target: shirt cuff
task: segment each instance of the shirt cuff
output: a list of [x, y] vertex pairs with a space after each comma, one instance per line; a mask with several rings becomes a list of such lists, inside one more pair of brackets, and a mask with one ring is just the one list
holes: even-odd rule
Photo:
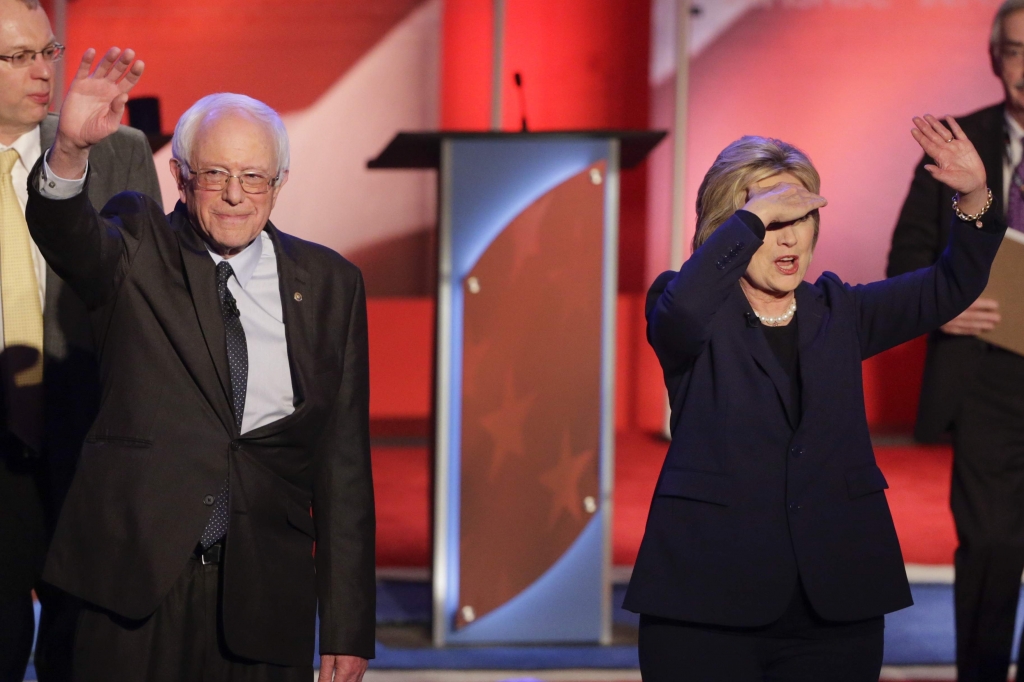
[[758, 216], [746, 210], [741, 209], [735, 212], [735, 216], [739, 218], [757, 238], [763, 241], [766, 234], [766, 227]]
[[70, 180], [59, 177], [50, 169], [44, 151], [43, 158], [43, 168], [38, 181], [37, 189], [43, 197], [54, 200], [62, 200], [71, 198], [81, 193], [84, 187], [88, 173], [88, 161], [82, 178], [75, 180]]

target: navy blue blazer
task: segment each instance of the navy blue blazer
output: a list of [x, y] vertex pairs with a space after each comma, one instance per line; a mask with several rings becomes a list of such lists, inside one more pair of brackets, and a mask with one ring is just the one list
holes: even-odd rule
[[864, 407], [861, 368], [862, 360], [934, 329], [955, 317], [982, 293], [1005, 227], [997, 214], [987, 218], [984, 229], [954, 220], [948, 246], [935, 265], [884, 281], [852, 287], [830, 272], [797, 288], [802, 420], [795, 424], [790, 380], [768, 344], [738, 281], [763, 240], [765, 228], [755, 215], [741, 210], [719, 227], [679, 270], [659, 275], [647, 297], [648, 339], [661, 362], [671, 403], [671, 442], [650, 509], [647, 526], [623, 607], [630, 611], [686, 621], [729, 626], [763, 626], [779, 618], [789, 603], [799, 574], [815, 612], [832, 621], [852, 621], [888, 613], [913, 604], [901, 552], [884, 491], [888, 485], [874, 458]]

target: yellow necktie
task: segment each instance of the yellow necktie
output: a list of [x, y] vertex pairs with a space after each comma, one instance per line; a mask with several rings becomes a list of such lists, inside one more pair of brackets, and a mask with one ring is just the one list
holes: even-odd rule
[[15, 192], [11, 171], [20, 158], [17, 150], [9, 149], [0, 153], [0, 305], [2, 309], [4, 347], [2, 364], [8, 416], [8, 430], [17, 436], [27, 445], [38, 452], [42, 433], [43, 325], [42, 309], [27, 223]]

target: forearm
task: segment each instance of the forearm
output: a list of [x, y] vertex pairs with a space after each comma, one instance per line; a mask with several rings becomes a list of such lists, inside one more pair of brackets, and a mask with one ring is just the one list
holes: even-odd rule
[[698, 354], [710, 335], [710, 327], [715, 314], [746, 271], [750, 259], [763, 243], [765, 227], [754, 214], [743, 211], [736, 213], [714, 232], [703, 245], [695, 251], [661, 293], [648, 313], [648, 339], [664, 365], [668, 362], [678, 362]]
[[860, 305], [862, 354], [867, 357], [934, 330], [954, 318], [970, 306], [983, 292], [988, 280], [989, 269], [1001, 242], [1005, 224], [998, 215], [986, 217], [983, 230], [971, 224], [954, 219], [948, 245], [933, 265], [880, 282], [852, 288]]
[[[99, 307], [107, 299], [113, 287], [118, 264], [124, 250], [123, 240], [118, 229], [107, 230], [104, 220], [90, 203], [84, 180], [77, 192], [66, 198], [56, 198], [44, 195], [39, 188], [43, 177], [42, 159], [29, 175], [29, 198], [26, 210], [26, 219], [31, 235], [47, 262], [61, 278], [65, 280], [91, 308]], [[52, 178], [44, 184], [48, 192], [54, 193], [49, 184], [55, 184]]]

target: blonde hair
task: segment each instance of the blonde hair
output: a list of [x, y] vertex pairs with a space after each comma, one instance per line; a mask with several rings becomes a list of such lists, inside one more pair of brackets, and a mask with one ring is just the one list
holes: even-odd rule
[[[787, 171], [796, 177], [807, 190], [818, 194], [820, 187], [820, 177], [807, 156], [796, 147], [780, 140], [757, 136], [745, 136], [730, 144], [720, 153], [706, 174], [699, 188], [696, 203], [697, 225], [692, 244], [694, 250], [700, 247], [716, 229], [747, 202], [747, 188], [764, 179]], [[815, 210], [812, 214], [815, 224], [814, 241], [816, 245], [819, 229], [819, 213]]]

